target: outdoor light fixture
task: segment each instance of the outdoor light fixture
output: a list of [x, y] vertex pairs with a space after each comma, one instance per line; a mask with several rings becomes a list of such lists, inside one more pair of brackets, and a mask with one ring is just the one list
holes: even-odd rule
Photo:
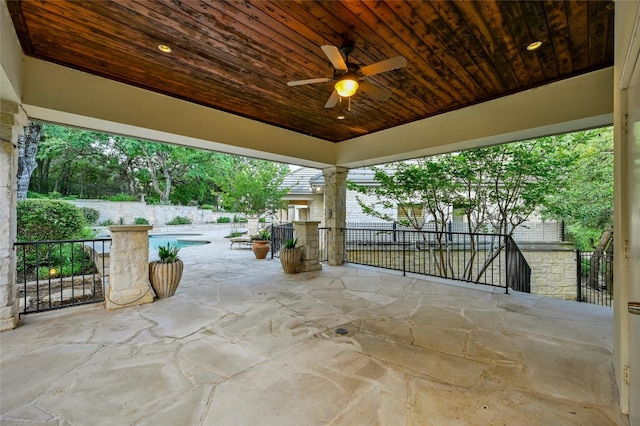
[[352, 96], [355, 93], [359, 86], [359, 84], [357, 81], [357, 76], [352, 72], [348, 72], [335, 84], [335, 89], [340, 96], [344, 98]]
[[171, 53], [172, 49], [167, 45], [163, 44], [159, 44], [161, 45], [158, 45], [158, 48], [161, 52], [166, 53]]
[[532, 51], [537, 49], [542, 46], [542, 42], [538, 40], [538, 41], [533, 42], [528, 45], [527, 48], [528, 51]]

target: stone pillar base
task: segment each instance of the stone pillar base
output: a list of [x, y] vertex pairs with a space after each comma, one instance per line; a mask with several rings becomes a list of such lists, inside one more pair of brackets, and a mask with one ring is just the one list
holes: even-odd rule
[[127, 226], [113, 226], [109, 227], [112, 237], [110, 252], [110, 270], [109, 285], [106, 293], [105, 302], [106, 309], [111, 310], [153, 302], [154, 294], [149, 281], [149, 246], [148, 231], [153, 227], [148, 225], [131, 225]]
[[319, 221], [294, 221], [294, 232], [302, 251], [302, 259], [298, 268], [298, 272], [306, 272], [323, 269], [319, 261], [319, 233], [318, 229]]
[[14, 329], [19, 324], [19, 320], [17, 314], [16, 316], [4, 318], [0, 320], [0, 331], [4, 331]]

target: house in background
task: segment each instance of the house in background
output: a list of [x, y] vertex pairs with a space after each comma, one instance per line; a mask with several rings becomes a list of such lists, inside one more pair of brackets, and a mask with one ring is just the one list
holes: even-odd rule
[[[300, 221], [319, 221], [322, 228], [324, 225], [324, 193], [325, 183], [322, 171], [318, 169], [306, 167], [302, 167], [293, 171], [286, 176], [282, 184], [282, 188], [288, 188], [289, 192], [283, 199], [287, 204], [287, 208], [279, 213], [277, 219], [283, 222]], [[525, 242], [557, 242], [564, 241], [564, 231], [561, 223], [553, 221], [541, 221], [534, 215], [532, 219], [521, 224], [514, 234], [514, 240]], [[379, 224], [384, 221], [363, 211], [357, 199], [371, 205], [378, 201], [376, 197], [356, 192], [347, 188], [346, 193], [346, 227], [353, 227], [376, 223]], [[374, 171], [368, 168], [349, 169], [347, 180], [363, 186], [375, 186], [379, 184], [374, 178]], [[383, 212], [393, 218], [397, 222], [407, 220], [407, 213], [420, 214], [421, 209], [415, 207], [410, 210], [403, 209], [398, 206], [384, 209], [379, 206], [377, 210]], [[450, 232], [469, 232], [464, 216], [459, 214], [452, 206]], [[431, 229], [427, 223], [425, 230]]]
[[[324, 198], [325, 180], [321, 170], [307, 167], [303, 167], [293, 171], [285, 177], [282, 186], [289, 189], [289, 193], [283, 198], [288, 204], [287, 212], [281, 215], [281, 221], [293, 221], [300, 220], [319, 221], [324, 227]], [[375, 198], [347, 189], [346, 194], [346, 223], [361, 222], [380, 222], [380, 219], [363, 212], [356, 198], [357, 195], [361, 200], [375, 202]], [[371, 186], [378, 184], [373, 178], [374, 172], [369, 169], [362, 168], [349, 170], [347, 179], [357, 184]], [[399, 218], [397, 209], [385, 209], [385, 213], [398, 220]]]

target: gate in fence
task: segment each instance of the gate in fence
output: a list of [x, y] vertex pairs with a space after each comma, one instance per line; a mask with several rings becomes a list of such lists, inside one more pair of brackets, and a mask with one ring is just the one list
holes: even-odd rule
[[105, 281], [108, 277], [108, 249], [111, 239], [95, 239], [93, 240], [78, 240], [23, 242], [15, 243], [17, 258], [17, 269], [16, 279], [18, 287], [18, 298], [20, 305], [20, 315], [39, 312], [104, 301]]
[[285, 243], [289, 239], [293, 239], [294, 235], [294, 228], [293, 223], [287, 223], [279, 225], [271, 225], [271, 256], [272, 260], [274, 257], [279, 258], [279, 253], [280, 249]]
[[593, 252], [577, 251], [577, 301], [611, 307], [613, 304], [613, 251], [597, 251]]

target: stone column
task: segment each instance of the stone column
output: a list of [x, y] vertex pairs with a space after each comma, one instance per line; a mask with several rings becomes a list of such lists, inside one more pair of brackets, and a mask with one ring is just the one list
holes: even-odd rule
[[12, 329], [19, 323], [19, 305], [16, 296], [16, 253], [13, 246], [16, 241], [17, 225], [17, 201], [18, 137], [24, 130], [24, 126], [28, 125], [28, 117], [19, 104], [3, 100], [0, 103], [0, 331]]
[[260, 228], [259, 217], [248, 217], [247, 222], [248, 236], [258, 235], [257, 234]]
[[127, 225], [123, 226], [113, 226], [109, 227], [112, 237], [110, 252], [110, 277], [105, 300], [106, 308], [109, 310], [153, 302], [154, 295], [149, 280], [149, 244], [148, 231], [153, 227], [149, 225]]
[[319, 261], [319, 231], [318, 229], [319, 221], [294, 221], [294, 233], [303, 252], [301, 262], [298, 270], [301, 272], [305, 272], [322, 269], [322, 266]]
[[342, 230], [346, 225], [346, 181], [348, 173], [348, 169], [340, 167], [331, 167], [323, 169], [325, 184], [324, 204], [325, 212], [325, 226], [331, 229], [327, 229], [327, 245], [328, 261], [329, 265], [342, 265], [344, 258], [344, 233]]

